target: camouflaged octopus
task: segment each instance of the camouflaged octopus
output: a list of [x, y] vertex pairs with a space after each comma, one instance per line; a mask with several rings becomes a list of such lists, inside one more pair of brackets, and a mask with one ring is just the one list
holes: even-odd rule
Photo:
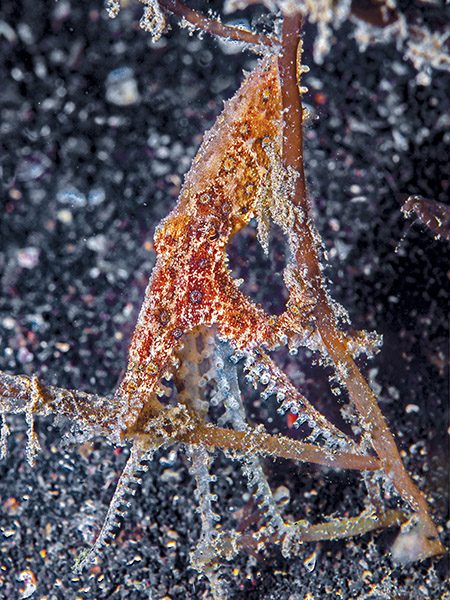
[[281, 101], [276, 59], [266, 59], [247, 77], [237, 94], [229, 101], [214, 127], [206, 136], [183, 186], [177, 205], [158, 227], [154, 242], [157, 258], [130, 346], [128, 368], [116, 394], [120, 402], [126, 401], [124, 419], [127, 433], [141, 429], [153, 413], [153, 398], [158, 392], [161, 378], [172, 371], [177, 363], [176, 354], [186, 334], [201, 326], [215, 326], [220, 337], [230, 342], [235, 349], [249, 351], [264, 345], [267, 349], [277, 345], [284, 338], [288, 314], [278, 318], [268, 315], [240, 291], [229, 270], [226, 251], [231, 238], [249, 223], [266, 201], [274, 154], [279, 156]]

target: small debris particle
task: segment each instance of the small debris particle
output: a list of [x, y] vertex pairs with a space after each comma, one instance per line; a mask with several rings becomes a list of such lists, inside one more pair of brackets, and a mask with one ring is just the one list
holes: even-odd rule
[[35, 574], [29, 569], [21, 571], [18, 577], [18, 580], [24, 583], [24, 587], [19, 590], [21, 600], [22, 599], [28, 598], [33, 595], [36, 590], [37, 586], [37, 580]]
[[317, 549], [316, 548], [303, 562], [304, 565], [309, 572], [311, 572], [315, 569], [318, 553]]
[[55, 342], [55, 347], [61, 352], [65, 353], [69, 351], [70, 349], [70, 344], [69, 344], [65, 342], [57, 342], [56, 344]]
[[168, 529], [167, 532], [166, 531], [168, 537], [172, 539], [177, 539], [179, 538], [179, 534], [174, 530], [172, 529]]
[[37, 266], [39, 262], [40, 250], [35, 247], [27, 247], [22, 249], [18, 250], [17, 256], [17, 260], [20, 267], [27, 269], [32, 269]]
[[290, 499], [290, 490], [285, 486], [282, 485], [278, 487], [277, 488], [273, 494], [275, 502], [279, 505], [283, 505], [289, 503]]
[[58, 211], [57, 216], [58, 220], [62, 223], [66, 224], [70, 224], [73, 220], [73, 216], [71, 212], [67, 209], [63, 209], [63, 210]]
[[132, 69], [128, 67], [122, 67], [115, 69], [108, 74], [106, 81], [106, 100], [112, 104], [123, 107], [135, 104], [140, 101], [140, 95], [138, 91], [137, 83]]
[[18, 500], [14, 497], [9, 497], [3, 504], [3, 509], [9, 513], [12, 514], [16, 514], [20, 506], [20, 504]]

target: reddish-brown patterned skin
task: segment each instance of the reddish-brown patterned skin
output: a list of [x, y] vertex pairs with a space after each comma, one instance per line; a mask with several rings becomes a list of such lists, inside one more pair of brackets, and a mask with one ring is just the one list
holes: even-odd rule
[[117, 398], [125, 402], [124, 420], [127, 428], [132, 429], [141, 412], [151, 415], [151, 399], [157, 391], [161, 376], [172, 368], [176, 351], [183, 342], [183, 336], [199, 325], [215, 325], [220, 336], [229, 340], [236, 349], [251, 349], [262, 344], [273, 345], [277, 338], [276, 320], [254, 304], [238, 289], [227, 266], [226, 249], [233, 235], [248, 224], [254, 215], [256, 198], [269, 174], [269, 160], [263, 146], [270, 140], [276, 144], [280, 134], [281, 100], [276, 59], [266, 59], [247, 77], [236, 94], [225, 106], [215, 125], [206, 136], [186, 178], [176, 208], [158, 225], [154, 242], [157, 258], [130, 346], [128, 368], [117, 392]]

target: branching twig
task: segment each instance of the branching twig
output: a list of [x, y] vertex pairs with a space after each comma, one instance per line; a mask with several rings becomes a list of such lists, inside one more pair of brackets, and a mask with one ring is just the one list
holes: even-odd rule
[[323, 449], [313, 444], [306, 443], [280, 435], [270, 435], [259, 429], [249, 429], [244, 432], [221, 428], [207, 424], [199, 424], [193, 429], [180, 437], [180, 441], [193, 444], [202, 444], [213, 447], [240, 452], [253, 455], [258, 454], [295, 460], [339, 468], [362, 470], [377, 470], [379, 466], [378, 460], [373, 457]]
[[347, 344], [337, 326], [335, 316], [329, 303], [322, 279], [320, 265], [311, 224], [309, 207], [304, 180], [303, 154], [302, 117], [301, 97], [298, 88], [297, 53], [301, 32], [301, 15], [294, 15], [284, 17], [283, 26], [282, 52], [279, 61], [282, 84], [282, 99], [285, 118], [283, 159], [286, 168], [293, 168], [301, 174], [296, 181], [295, 197], [293, 201], [302, 208], [307, 218], [300, 222], [297, 218], [294, 226], [298, 241], [295, 259], [300, 273], [316, 303], [313, 312], [317, 329], [342, 383], [346, 388], [350, 398], [359, 412], [363, 423], [370, 436], [373, 447], [381, 461], [384, 471], [403, 498], [419, 515], [423, 535], [427, 542], [425, 554], [434, 555], [442, 552], [443, 548], [438, 538], [437, 530], [428, 513], [428, 507], [424, 495], [413, 482], [402, 463], [394, 438], [378, 405], [374, 394], [353, 360]]
[[221, 37], [227, 39], [246, 43], [266, 46], [270, 47], [275, 46], [279, 43], [275, 38], [262, 34], [255, 33], [244, 28], [240, 27], [223, 24], [217, 19], [210, 18], [199, 12], [190, 8], [178, 0], [159, 0], [160, 6], [167, 11], [191, 24], [195, 27], [217, 37]]
[[[180, 412], [178, 420], [175, 412], [161, 406], [161, 411], [150, 431], [135, 431], [133, 435], [141, 438], [166, 435], [165, 442], [178, 442], [240, 452], [278, 457], [319, 464], [331, 467], [373, 471], [381, 468], [378, 460], [371, 456], [331, 451], [284, 436], [269, 435], [264, 430], [256, 429], [240, 432], [195, 421], [189, 422], [188, 417]], [[23, 413], [27, 411], [27, 406], [33, 401], [35, 414], [58, 414], [93, 429], [93, 433], [101, 433], [107, 437], [116, 422], [117, 414], [110, 399], [83, 392], [39, 384], [36, 397], [36, 385], [32, 385], [32, 378], [25, 376], [13, 376], [0, 371], [0, 413]]]
[[[0, 415], [3, 419], [7, 413], [25, 413], [29, 426], [29, 461], [38, 445], [33, 426], [33, 415], [54, 413], [68, 418], [92, 435], [100, 434], [114, 442], [134, 441], [133, 452], [112, 502], [105, 524], [93, 550], [98, 549], [109, 535], [141, 457], [143, 449], [176, 443], [197, 446], [196, 452], [207, 455], [210, 449], [220, 449], [248, 459], [257, 455], [290, 459], [336, 468], [383, 472], [415, 513], [409, 522], [418, 541], [410, 555], [416, 560], [443, 552], [424, 497], [404, 468], [397, 446], [371, 389], [355, 363], [349, 343], [340, 330], [323, 282], [318, 246], [307, 193], [303, 155], [303, 111], [299, 75], [307, 69], [300, 64], [302, 16], [295, 2], [283, 17], [281, 42], [274, 37], [227, 25], [193, 10], [179, 0], [147, 0], [144, 20], [156, 40], [164, 30], [165, 20], [161, 9], [214, 36], [280, 50], [277, 73], [277, 56], [270, 56], [253, 81], [251, 75], [237, 97], [229, 103], [223, 117], [224, 127], [204, 142], [198, 158], [209, 168], [193, 172], [190, 191], [184, 198], [184, 212], [177, 212], [177, 227], [168, 219], [160, 230], [157, 246], [172, 249], [173, 262], [178, 264], [181, 294], [173, 297], [172, 311], [163, 310], [162, 294], [175, 289], [176, 270], [165, 270], [168, 260], [157, 263], [132, 342], [129, 368], [113, 400], [87, 393], [42, 384], [36, 377], [15, 376], [0, 372]], [[223, 249], [236, 231], [250, 221], [249, 202], [261, 185], [260, 178], [269, 174], [278, 151], [270, 153], [270, 141], [281, 137], [280, 121], [283, 127], [282, 162], [275, 165], [290, 179], [283, 198], [290, 208], [285, 230], [292, 252], [289, 311], [306, 296], [313, 308], [307, 314], [315, 331], [318, 346], [329, 358], [359, 415], [365, 434], [364, 439], [370, 442], [377, 456], [366, 454], [363, 448], [333, 425], [299, 394], [262, 348], [286, 338], [282, 320], [271, 319], [238, 291], [223, 261]], [[208, 409], [199, 390], [204, 355], [197, 347], [185, 348], [187, 370], [190, 353], [198, 357], [195, 372], [174, 375], [181, 392], [176, 407], [166, 407], [158, 398], [167, 367], [175, 368], [179, 338], [204, 325], [216, 324], [222, 336], [241, 348], [257, 348], [259, 377], [276, 382], [268, 395], [278, 388], [288, 401], [301, 408], [321, 435], [337, 438], [345, 450], [337, 450], [279, 435], [270, 435], [263, 427], [230, 429], [207, 423]], [[335, 519], [314, 526], [302, 521], [286, 528], [294, 532], [292, 539], [278, 537], [283, 544], [347, 537], [405, 522], [404, 511], [367, 512], [351, 519]], [[370, 0], [353, 11], [381, 26], [388, 25], [399, 15]], [[197, 475], [206, 496], [204, 510], [211, 513], [205, 458]], [[213, 255], [215, 261], [210, 264], [211, 279], [190, 269], [193, 263], [207, 265]], [[0, 454], [6, 449], [9, 429], [5, 419], [0, 435]], [[246, 195], [234, 206], [224, 201], [237, 195], [239, 184]], [[190, 238], [174, 250], [173, 234]], [[217, 253], [210, 250], [222, 235]], [[189, 242], [193, 237], [197, 242], [193, 251]], [[220, 200], [220, 212], [214, 204]], [[246, 330], [241, 324], [250, 321]], [[161, 296], [152, 292], [156, 287]]]

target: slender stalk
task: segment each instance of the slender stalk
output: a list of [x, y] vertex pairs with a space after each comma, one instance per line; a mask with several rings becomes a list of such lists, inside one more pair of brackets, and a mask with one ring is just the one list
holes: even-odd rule
[[251, 44], [261, 45], [270, 47], [279, 44], [278, 40], [267, 35], [255, 33], [241, 27], [232, 26], [223, 24], [219, 20], [210, 18], [199, 12], [190, 8], [178, 0], [158, 0], [161, 7], [176, 16], [181, 18], [190, 23], [197, 28], [215, 36]]
[[285, 16], [283, 20], [281, 53], [279, 59], [279, 69], [281, 84], [281, 91], [283, 111], [283, 158], [285, 166], [290, 166], [300, 174], [296, 181], [295, 198], [307, 214], [308, 210], [303, 155], [303, 115], [301, 99], [298, 86], [297, 71], [298, 50], [303, 23], [302, 16], [298, 13], [291, 16]]
[[51, 413], [63, 416], [107, 435], [110, 430], [108, 425], [114, 422], [117, 415], [117, 408], [110, 399], [77, 390], [71, 390], [54, 386], [45, 385], [35, 378], [23, 375], [13, 375], [0, 371], [0, 413], [6, 414], [11, 413], [21, 413], [26, 412], [28, 406], [33, 402], [33, 413], [44, 415]]
[[306, 542], [312, 542], [328, 540], [336, 540], [360, 535], [383, 528], [387, 528], [400, 525], [406, 521], [407, 517], [404, 511], [395, 509], [387, 511], [379, 516], [373, 513], [364, 513], [352, 518], [333, 519], [329, 521], [309, 526], [305, 531], [300, 533], [299, 540]]
[[429, 0], [415, 0], [411, 2], [417, 10], [415, 11], [400, 13], [399, 9], [388, 5], [388, 1], [372, 0], [352, 0], [351, 7], [351, 12], [353, 16], [360, 20], [365, 22], [374, 27], [384, 28], [396, 22], [402, 17], [407, 22], [408, 26], [420, 25], [419, 16], [423, 10], [431, 9]]
[[239, 431], [222, 428], [207, 424], [199, 424], [189, 432], [177, 438], [177, 441], [192, 444], [200, 444], [226, 450], [248, 453], [252, 455], [259, 454], [317, 464], [335, 468], [339, 468], [371, 471], [379, 469], [380, 465], [377, 459], [371, 456], [334, 451], [329, 451], [312, 444], [305, 443], [283, 435], [271, 435], [257, 429], [250, 429], [246, 431]]
[[[355, 517], [331, 519], [317, 524], [311, 524], [306, 521], [300, 521], [286, 524], [287, 533], [283, 532], [281, 536], [277, 533], [272, 536], [270, 541], [282, 544], [288, 542], [288, 545], [311, 542], [318, 542], [330, 540], [345, 539], [366, 534], [376, 530], [399, 526], [406, 522], [408, 517], [404, 511], [397, 509], [392, 509], [378, 515], [366, 510]], [[260, 539], [256, 539], [254, 533], [248, 533], [247, 529], [258, 522], [259, 514], [255, 511], [239, 524], [238, 530], [241, 534], [239, 540], [242, 547], [247, 551], [256, 555]]]
[[297, 49], [300, 41], [302, 20], [299, 14], [284, 16], [282, 31], [282, 48], [279, 60], [284, 120], [284, 137], [283, 160], [286, 168], [294, 168], [300, 175], [296, 181], [294, 202], [302, 208], [307, 218], [295, 223], [295, 232], [298, 238], [298, 243], [295, 258], [298, 269], [316, 302], [313, 312], [317, 329], [341, 379], [348, 391], [349, 396], [359, 412], [365, 428], [369, 433], [375, 451], [379, 457], [384, 471], [403, 498], [419, 516], [423, 533], [427, 539], [429, 555], [441, 553], [443, 548], [438, 538], [437, 530], [428, 513], [428, 507], [424, 495], [413, 482], [402, 463], [395, 441], [386, 421], [379, 408], [374, 394], [358, 368], [341, 333], [337, 327], [335, 316], [329, 304], [322, 279], [320, 265], [310, 219], [310, 210], [306, 190], [303, 161], [302, 109], [301, 97], [298, 86], [297, 59]]

